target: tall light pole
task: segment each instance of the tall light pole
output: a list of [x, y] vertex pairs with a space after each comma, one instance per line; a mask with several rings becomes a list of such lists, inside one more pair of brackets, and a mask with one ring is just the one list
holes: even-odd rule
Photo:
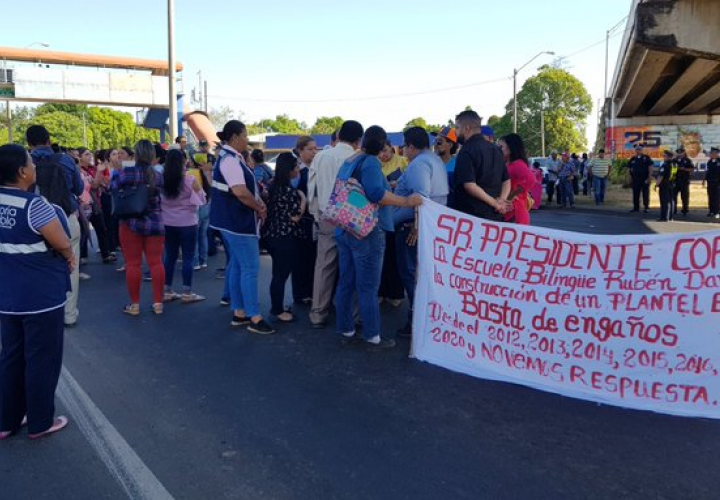
[[514, 133], [517, 133], [517, 117], [518, 113], [517, 96], [517, 76], [519, 72], [539, 57], [543, 55], [555, 55], [555, 53], [551, 51], [542, 51], [536, 55], [532, 58], [526, 63], [519, 68], [513, 70], [513, 104], [514, 108], [513, 117], [513, 129]]
[[170, 140], [173, 141], [177, 135], [177, 102], [175, 65], [174, 34], [174, 0], [168, 0], [168, 61], [169, 95], [169, 128]]

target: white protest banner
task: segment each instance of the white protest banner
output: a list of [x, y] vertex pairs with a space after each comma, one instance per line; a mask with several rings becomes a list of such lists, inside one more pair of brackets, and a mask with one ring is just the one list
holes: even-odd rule
[[515, 383], [568, 396], [625, 407], [686, 416], [720, 418], [720, 232], [673, 235], [628, 236], [595, 236], [477, 219], [428, 201], [420, 209], [419, 271], [414, 313], [412, 354], [418, 359], [477, 377]]

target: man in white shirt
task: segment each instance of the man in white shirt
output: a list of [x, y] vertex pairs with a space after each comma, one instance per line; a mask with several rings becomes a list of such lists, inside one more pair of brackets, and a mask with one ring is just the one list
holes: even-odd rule
[[334, 234], [335, 230], [334, 226], [322, 220], [322, 211], [326, 206], [334, 187], [338, 172], [346, 159], [353, 155], [360, 145], [364, 130], [361, 124], [355, 121], [345, 121], [338, 134], [338, 142], [333, 148], [321, 151], [315, 156], [310, 167], [308, 190], [308, 203], [312, 214], [319, 223], [317, 257], [315, 266], [312, 309], [310, 313], [310, 320], [313, 327], [322, 329], [326, 326], [333, 297], [333, 292], [338, 272], [338, 257]]

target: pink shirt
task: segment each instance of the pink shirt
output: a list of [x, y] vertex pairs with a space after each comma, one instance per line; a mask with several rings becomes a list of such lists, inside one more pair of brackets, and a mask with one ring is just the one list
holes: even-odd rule
[[161, 194], [162, 200], [162, 217], [164, 226], [179, 227], [186, 227], [193, 226], [198, 224], [198, 207], [205, 204], [205, 193], [201, 190], [198, 192], [194, 191], [192, 187], [195, 180], [193, 176], [185, 174], [183, 181], [184, 181], [178, 198], [167, 198], [164, 193]]
[[536, 183], [535, 175], [527, 164], [522, 160], [519, 159], [507, 164], [508, 173], [511, 180], [511, 192], [521, 187], [524, 190], [512, 200], [513, 210], [505, 215], [505, 220], [508, 221], [514, 218], [515, 223], [526, 225], [530, 225], [530, 217], [528, 209], [528, 198], [527, 193], [531, 191]]

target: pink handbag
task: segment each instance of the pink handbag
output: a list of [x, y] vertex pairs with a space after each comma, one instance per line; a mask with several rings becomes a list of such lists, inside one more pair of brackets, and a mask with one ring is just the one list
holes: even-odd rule
[[369, 201], [362, 186], [359, 181], [351, 176], [348, 180], [337, 179], [326, 208], [322, 213], [323, 220], [339, 228], [348, 232], [359, 239], [363, 239], [374, 230], [378, 222], [378, 205]]

